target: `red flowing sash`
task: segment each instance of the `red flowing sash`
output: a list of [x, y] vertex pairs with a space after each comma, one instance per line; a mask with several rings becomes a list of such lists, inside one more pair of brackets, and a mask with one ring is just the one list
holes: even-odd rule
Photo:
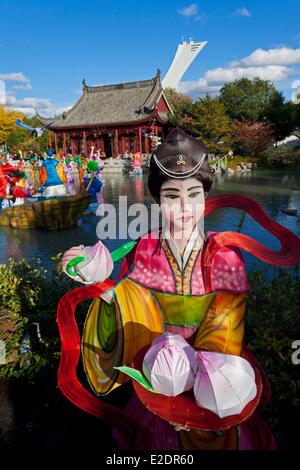
[[283, 267], [288, 267], [300, 263], [300, 242], [299, 238], [286, 228], [271, 219], [257, 202], [250, 198], [239, 195], [232, 195], [220, 195], [206, 200], [205, 215], [209, 214], [220, 208], [231, 207], [237, 208], [243, 210], [253, 218], [264, 228], [273, 235], [280, 241], [281, 247], [279, 251], [274, 251], [266, 247], [257, 241], [243, 234], [232, 232], [221, 232], [214, 235], [205, 246], [202, 258], [202, 269], [206, 291], [211, 291], [211, 267], [213, 259], [217, 252], [222, 248], [227, 246], [236, 247], [245, 250], [259, 259], [272, 265]]
[[[114, 281], [108, 279], [103, 282], [88, 286], [77, 288], [64, 295], [58, 304], [57, 315], [58, 326], [61, 339], [61, 355], [58, 373], [58, 384], [63, 394], [74, 404], [83, 410], [101, 419], [108, 425], [121, 428], [129, 441], [136, 432], [142, 433], [141, 425], [123, 412], [99, 399], [86, 390], [78, 380], [76, 371], [81, 349], [80, 337], [75, 317], [75, 310], [78, 303], [85, 300], [94, 299], [115, 285]], [[205, 246], [202, 266], [206, 289], [210, 291], [211, 285], [210, 273], [213, 258], [220, 249], [226, 246], [234, 246], [245, 250], [260, 259], [273, 265], [285, 267], [297, 264], [300, 260], [300, 240], [287, 229], [272, 220], [264, 211], [257, 202], [247, 197], [236, 195], [221, 195], [206, 200], [205, 216], [220, 208], [232, 207], [244, 210], [257, 221], [263, 227], [278, 238], [282, 248], [278, 251], [273, 251], [248, 236], [233, 232], [224, 232], [214, 235]], [[118, 280], [126, 274], [134, 257], [134, 250], [124, 260]]]
[[81, 302], [87, 300], [92, 300], [114, 286], [116, 283], [108, 279], [103, 282], [88, 286], [77, 288], [69, 292], [62, 297], [58, 305], [57, 314], [57, 320], [61, 341], [61, 354], [58, 372], [58, 385], [64, 395], [75, 405], [86, 412], [101, 419], [107, 424], [122, 429], [129, 442], [130, 442], [139, 431], [141, 440], [143, 437], [143, 431], [140, 426], [134, 420], [119, 409], [102, 401], [86, 390], [78, 380], [76, 371], [81, 351], [81, 342], [78, 328], [75, 317], [76, 306]]

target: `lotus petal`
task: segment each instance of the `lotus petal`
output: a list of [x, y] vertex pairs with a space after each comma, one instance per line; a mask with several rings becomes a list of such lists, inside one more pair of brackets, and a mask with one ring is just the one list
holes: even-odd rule
[[192, 389], [197, 368], [195, 356], [195, 351], [186, 341], [181, 335], [167, 333], [154, 340], [144, 359], [143, 366], [143, 372], [156, 392], [169, 396], [175, 396]]
[[69, 275], [67, 268], [68, 263], [77, 257], [85, 257], [86, 260], [79, 262], [74, 268], [74, 273], [77, 275], [71, 277], [75, 280], [85, 284], [89, 284], [97, 282], [101, 282], [109, 277], [113, 269], [113, 262], [109, 251], [101, 241], [100, 241], [94, 245], [85, 247], [83, 246], [74, 247], [64, 253], [61, 264], [64, 271]]
[[232, 355], [228, 355], [215, 352], [197, 351], [196, 356], [199, 366], [194, 385], [194, 392], [196, 403], [200, 406], [210, 410], [216, 414], [221, 418], [232, 415], [241, 413], [247, 404], [255, 398], [257, 390], [254, 370], [248, 361], [241, 357]]

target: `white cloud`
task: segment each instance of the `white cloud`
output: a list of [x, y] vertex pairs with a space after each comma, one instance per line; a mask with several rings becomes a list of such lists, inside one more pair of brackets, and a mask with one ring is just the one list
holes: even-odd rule
[[28, 107], [21, 107], [15, 106], [17, 107], [12, 107], [6, 106], [6, 107], [22, 113], [29, 116], [34, 116], [36, 114], [34, 108]]
[[64, 111], [70, 109], [70, 106], [57, 106], [51, 102], [51, 100], [47, 98], [27, 97], [22, 99], [18, 99], [9, 92], [6, 96], [6, 107], [22, 112], [29, 115], [35, 115], [36, 111], [41, 115], [46, 117], [49, 116], [51, 117], [60, 114]]
[[281, 48], [269, 49], [270, 50], [257, 49], [247, 56], [238, 61], [235, 61], [230, 64], [232, 66], [236, 66], [269, 65], [286, 65], [291, 64], [300, 63], [300, 48], [296, 49], [285, 47], [279, 47]]
[[[268, 80], [272, 82], [279, 82], [287, 79], [294, 70], [290, 65], [300, 63], [300, 49], [293, 49], [286, 46], [267, 50], [257, 49], [247, 56], [241, 59], [237, 60], [231, 62], [228, 67], [220, 67], [213, 69], [207, 70], [202, 77], [197, 80], [186, 82], [181, 82], [178, 87], [182, 92], [194, 96], [209, 93], [216, 94], [225, 83], [243, 78], [247, 78], [251, 80], [257, 77], [263, 80]], [[300, 81], [295, 80], [292, 85], [292, 89], [299, 86]]]
[[17, 72], [15, 73], [11, 73], [1, 74], [0, 72], [0, 79], [8, 81], [13, 81], [27, 83], [31, 81], [21, 72]]
[[246, 7], [243, 7], [238, 9], [231, 15], [234, 16], [239, 16], [250, 17], [252, 16], [250, 12]]
[[188, 6], [178, 10], [178, 12], [181, 16], [188, 17], [196, 16], [198, 14], [199, 8], [198, 10], [198, 5], [194, 3]]
[[210, 85], [207, 81], [207, 80], [203, 78], [199, 78], [198, 80], [192, 81], [180, 82], [178, 86], [179, 91], [185, 94], [195, 95], [196, 94], [216, 94], [220, 91], [220, 86], [218, 85]]
[[200, 22], [204, 23], [208, 18], [208, 17], [205, 13], [201, 13], [195, 17], [194, 21], [196, 22]]
[[28, 84], [14, 85], [13, 84], [12, 89], [17, 90], [32, 90], [32, 87], [30, 83], [26, 83]]
[[66, 112], [70, 110], [73, 106], [74, 105], [70, 105], [66, 106], [60, 106], [55, 108], [55, 113], [53, 113], [51, 117], [53, 116], [57, 116], [63, 114], [61, 113]]
[[296, 88], [300, 87], [300, 80], [298, 79], [299, 80], [294, 80], [291, 85], [292, 90], [293, 89], [297, 89]]
[[6, 100], [6, 87], [4, 81], [0, 80], [0, 104], [5, 104]]
[[72, 107], [70, 106], [63, 106], [54, 104], [49, 98], [27, 97], [19, 99], [15, 96], [15, 92], [19, 90], [32, 90], [32, 86], [29, 79], [21, 72], [12, 73], [0, 74], [0, 85], [5, 83], [5, 81], [18, 82], [13, 84], [8, 91], [6, 89], [4, 105], [8, 108], [16, 110], [28, 115], [35, 115], [37, 111], [41, 115], [46, 117], [58, 115]]
[[242, 78], [247, 78], [251, 80], [257, 77], [263, 80], [268, 80], [274, 82], [286, 79], [293, 69], [285, 66], [280, 66], [272, 65], [274, 66], [258, 67], [241, 67], [225, 68], [221, 67], [209, 70], [201, 77], [198, 80], [185, 82], [180, 82], [178, 86], [179, 90], [185, 94], [189, 94], [194, 97], [201, 95], [209, 94], [216, 95], [224, 84]]
[[273, 65], [262, 67], [242, 67], [224, 68], [220, 67], [212, 70], [207, 71], [204, 76], [208, 83], [213, 84], [222, 84], [229, 81], [233, 81], [237, 79], [243, 78], [247, 78], [252, 79], [258, 77], [264, 80], [279, 81], [287, 78], [292, 69], [285, 66]]

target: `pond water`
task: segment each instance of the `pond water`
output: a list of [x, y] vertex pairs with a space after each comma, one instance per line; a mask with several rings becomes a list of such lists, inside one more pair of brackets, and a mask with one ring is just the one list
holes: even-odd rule
[[[258, 169], [251, 172], [229, 175], [216, 175], [211, 195], [226, 193], [242, 194], [256, 199], [272, 218], [300, 236], [300, 217], [289, 216], [281, 212], [282, 207], [296, 207], [300, 214], [300, 171], [283, 171]], [[75, 245], [91, 245], [97, 242], [96, 228], [100, 218], [94, 215], [85, 215], [80, 220], [78, 225], [72, 229], [59, 232], [47, 232], [36, 230], [20, 230], [7, 227], [0, 227], [0, 263], [6, 263], [9, 257], [19, 260], [24, 257], [36, 259], [40, 258], [45, 266], [50, 269], [52, 265], [51, 257]], [[135, 202], [145, 203], [149, 208], [152, 200], [147, 188], [147, 174], [140, 177], [132, 177], [120, 174], [104, 174], [105, 184], [103, 195], [103, 201], [114, 205], [118, 208], [119, 195], [126, 195], [128, 199], [128, 205]], [[226, 231], [237, 230], [243, 212], [231, 208], [217, 211], [206, 219], [205, 226], [206, 231]], [[254, 238], [270, 248], [275, 249], [279, 248], [279, 244], [274, 237], [259, 226], [251, 217], [246, 215], [241, 232]], [[124, 240], [106, 240], [105, 244], [112, 250], [125, 241]], [[255, 260], [251, 255], [245, 254], [244, 258], [248, 266]]]

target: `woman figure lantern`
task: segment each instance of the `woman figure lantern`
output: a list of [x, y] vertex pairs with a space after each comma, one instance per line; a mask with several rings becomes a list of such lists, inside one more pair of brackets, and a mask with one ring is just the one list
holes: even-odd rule
[[[269, 218], [256, 202], [243, 196], [223, 195], [212, 198], [207, 197], [212, 184], [212, 175], [205, 146], [179, 129], [173, 129], [151, 158], [148, 185], [151, 194], [161, 207], [165, 226], [155, 232], [149, 232], [135, 243], [128, 243], [111, 254], [100, 241], [92, 247], [73, 247], [65, 253], [62, 260], [62, 267], [67, 274], [86, 285], [70, 292], [61, 299], [58, 308], [58, 321], [62, 343], [62, 351], [58, 380], [61, 390], [74, 404], [109, 423], [114, 429], [113, 435], [119, 449], [175, 450], [180, 449], [271, 449], [276, 447], [272, 434], [258, 413], [259, 408], [268, 401], [270, 393], [268, 381], [259, 364], [243, 343], [245, 305], [249, 286], [243, 261], [239, 249], [244, 249], [260, 259], [274, 265], [285, 267], [298, 263], [300, 259], [300, 241], [295, 235]], [[245, 211], [280, 240], [280, 251], [273, 251], [241, 233], [228, 232], [205, 234], [203, 228], [204, 216], [219, 208], [236, 207]], [[101, 401], [102, 397], [128, 381], [133, 379], [133, 395], [123, 411]], [[76, 304], [86, 299], [93, 299], [86, 318], [83, 334], [80, 339], [74, 315]], [[76, 368], [80, 353], [80, 345], [84, 368], [93, 394], [82, 387], [76, 376]], [[125, 255], [118, 281], [109, 280], [114, 261]]]

